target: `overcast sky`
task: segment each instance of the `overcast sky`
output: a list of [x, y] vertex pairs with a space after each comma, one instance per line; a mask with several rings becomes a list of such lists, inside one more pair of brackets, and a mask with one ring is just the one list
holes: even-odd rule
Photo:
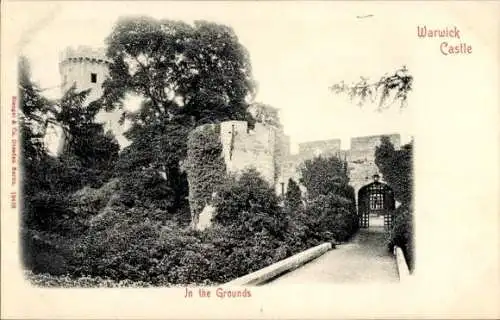
[[[342, 96], [336, 96], [327, 89], [333, 83], [342, 80], [353, 81], [362, 76], [368, 76], [374, 79], [405, 65], [413, 72], [415, 66], [415, 43], [416, 23], [410, 18], [416, 14], [395, 15], [387, 9], [388, 5], [375, 6], [367, 3], [347, 4], [339, 2], [273, 2], [269, 3], [241, 2], [199, 2], [195, 5], [180, 2], [126, 3], [48, 2], [29, 6], [30, 15], [18, 16], [22, 52], [30, 59], [34, 78], [43, 88], [55, 88], [60, 82], [58, 67], [59, 52], [68, 46], [86, 45], [95, 47], [104, 46], [104, 40], [119, 17], [126, 15], [140, 15], [189, 21], [201, 19], [222, 23], [233, 27], [241, 43], [249, 50], [254, 76], [258, 83], [257, 100], [279, 108], [286, 133], [290, 135], [293, 143], [315, 140], [341, 138], [343, 148], [349, 148], [349, 137], [385, 133], [400, 133], [405, 143], [412, 134], [412, 111], [415, 106], [410, 95], [409, 106], [404, 112], [395, 107], [383, 113], [375, 112], [373, 107], [367, 106], [361, 109]], [[362, 19], [356, 17], [369, 14], [374, 16]], [[417, 78], [414, 93], [419, 91]], [[59, 93], [56, 88], [47, 94]]]

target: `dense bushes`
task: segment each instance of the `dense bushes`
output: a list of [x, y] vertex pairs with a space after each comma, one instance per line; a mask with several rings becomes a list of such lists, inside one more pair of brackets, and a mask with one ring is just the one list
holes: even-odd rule
[[347, 240], [357, 231], [357, 217], [356, 213], [349, 210], [351, 200], [335, 194], [330, 193], [326, 195], [321, 195], [309, 201], [309, 204], [307, 210], [308, 214], [312, 216], [314, 220], [310, 227], [313, 230], [317, 230], [322, 233], [321, 237], [325, 239], [331, 238], [342, 242]]
[[[117, 199], [116, 194], [119, 183], [113, 180], [98, 190], [87, 188], [77, 193], [81, 200], [80, 205], [87, 203], [92, 212], [86, 215], [86, 230], [81, 236], [53, 249], [58, 252], [47, 255], [57, 261], [39, 261], [40, 268], [33, 268], [34, 272], [41, 273], [48, 272], [52, 275], [72, 275], [59, 278], [47, 276], [34, 277], [36, 283], [45, 278], [50, 285], [73, 286], [121, 286], [127, 284], [134, 286], [152, 285], [161, 286], [176, 284], [208, 284], [223, 283], [257, 270], [325, 241], [346, 239], [353, 232], [348, 207], [349, 199], [332, 194], [322, 195], [310, 201], [308, 209], [291, 212], [278, 206], [278, 199], [273, 189], [253, 168], [242, 173], [239, 178], [231, 177], [218, 187], [214, 203], [217, 208], [213, 227], [202, 232], [183, 227], [169, 219], [164, 223], [157, 217], [161, 210], [155, 212], [144, 207], [128, 207]], [[64, 243], [57, 239], [53, 239], [59, 244]], [[52, 243], [46, 244], [49, 248]]]
[[114, 179], [99, 189], [86, 188], [79, 191], [70, 198], [68, 210], [82, 213], [82, 225], [86, 230], [79, 236], [68, 239], [37, 240], [32, 245], [36, 247], [45, 246], [44, 253], [37, 256], [38, 260], [32, 263], [34, 272], [68, 276], [57, 278], [47, 276], [31, 277], [37, 284], [45, 279], [49, 285], [74, 286], [142, 286], [146, 285], [165, 286], [176, 284], [208, 284], [223, 283], [257, 270], [325, 241], [336, 239], [342, 241], [348, 238], [354, 230], [349, 209], [349, 200], [342, 196], [331, 194], [321, 195], [309, 201], [307, 211], [301, 210], [294, 212], [279, 207], [276, 193], [255, 170], [251, 169], [242, 173], [239, 178], [231, 177], [218, 187], [214, 203], [217, 208], [213, 227], [201, 232], [181, 226], [172, 220], [162, 220], [164, 210], [153, 210], [144, 206], [128, 206], [120, 200], [120, 182]]
[[317, 157], [313, 159], [305, 161], [301, 169], [302, 173], [302, 177], [301, 181], [307, 189], [306, 210], [307, 217], [306, 224], [310, 230], [315, 231], [312, 236], [323, 241], [346, 241], [358, 230], [358, 220], [356, 210], [354, 189], [348, 185], [349, 180], [347, 168], [347, 163], [336, 157]]
[[153, 286], [149, 283], [143, 282], [134, 282], [129, 279], [117, 282], [110, 279], [104, 279], [100, 277], [92, 277], [86, 276], [77, 278], [73, 278], [68, 276], [54, 276], [53, 274], [45, 273], [34, 273], [28, 270], [25, 274], [26, 279], [35, 286], [44, 287], [69, 288], [109, 288], [132, 287], [140, 288]]
[[302, 205], [302, 196], [300, 188], [296, 182], [292, 179], [290, 178], [288, 181], [287, 189], [285, 197], [285, 205], [287, 209], [291, 212], [297, 211], [297, 210], [301, 209]]
[[401, 247], [405, 256], [409, 269], [413, 272], [415, 262], [414, 253], [414, 244], [413, 209], [406, 204], [404, 204], [395, 210], [395, 218], [394, 222], [393, 227], [390, 231], [389, 236], [389, 244], [391, 248], [394, 245]]
[[411, 272], [414, 268], [414, 252], [413, 205], [413, 142], [404, 146], [399, 150], [396, 150], [388, 137], [383, 137], [380, 145], [376, 150], [375, 157], [375, 161], [388, 184], [393, 188], [395, 197], [401, 204], [394, 212], [395, 216], [393, 226], [388, 235], [388, 243], [390, 248], [396, 245], [402, 248]]

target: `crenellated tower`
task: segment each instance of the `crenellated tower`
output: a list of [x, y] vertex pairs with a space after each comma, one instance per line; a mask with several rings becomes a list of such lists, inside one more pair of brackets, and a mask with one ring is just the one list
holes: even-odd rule
[[91, 89], [86, 102], [87, 103], [97, 100], [103, 93], [102, 86], [105, 80], [109, 75], [109, 61], [106, 57], [104, 49], [99, 49], [83, 46], [76, 48], [68, 48], [60, 54], [59, 65], [59, 70], [61, 78], [61, 89], [63, 95], [74, 83], [79, 91]]
[[[94, 48], [86, 46], [79, 46], [76, 48], [67, 48], [59, 54], [59, 71], [61, 79], [61, 95], [65, 94], [74, 84], [78, 92], [91, 89], [83, 105], [85, 105], [98, 99], [103, 95], [103, 83], [109, 76], [109, 67], [110, 61], [106, 56], [105, 48]], [[104, 124], [104, 131], [111, 130], [116, 136], [122, 147], [126, 143], [123, 134], [124, 128], [118, 124], [121, 115], [119, 111], [109, 112], [103, 110], [96, 115], [96, 121]], [[49, 152], [56, 155], [61, 153], [67, 140], [61, 127], [52, 126], [47, 133], [46, 142]]]

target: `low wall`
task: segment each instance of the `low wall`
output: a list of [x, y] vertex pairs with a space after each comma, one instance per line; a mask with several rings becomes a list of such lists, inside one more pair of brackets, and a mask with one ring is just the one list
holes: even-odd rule
[[322, 255], [331, 249], [332, 249], [332, 243], [325, 243], [301, 252], [257, 271], [236, 279], [225, 284], [231, 286], [260, 285], [288, 271], [295, 269], [304, 264]]
[[398, 272], [400, 280], [400, 282], [404, 282], [409, 279], [410, 275], [409, 269], [406, 262], [403, 252], [401, 248], [395, 245], [394, 249], [394, 253], [396, 260]]

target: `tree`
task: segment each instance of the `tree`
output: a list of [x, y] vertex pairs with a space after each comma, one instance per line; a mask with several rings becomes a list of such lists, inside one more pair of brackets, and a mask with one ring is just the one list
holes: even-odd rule
[[376, 148], [375, 155], [375, 163], [382, 174], [385, 180], [392, 188], [394, 192], [395, 199], [402, 203], [409, 204], [412, 202], [413, 176], [413, 144], [411, 143], [404, 145], [400, 150], [396, 150], [391, 142], [389, 137], [384, 136], [381, 140], [381, 144]]
[[312, 199], [320, 195], [325, 195], [329, 193], [343, 193], [348, 184], [349, 180], [347, 168], [347, 163], [336, 157], [323, 157], [319, 156], [305, 161], [300, 168], [302, 177], [300, 182], [307, 188], [308, 197]]
[[41, 90], [36, 84], [32, 82], [29, 62], [26, 58], [21, 56], [18, 61], [19, 81], [19, 99], [20, 112], [19, 117], [21, 144], [21, 165], [23, 168], [23, 195], [28, 197], [35, 192], [36, 189], [43, 189], [47, 187], [47, 181], [42, 173], [46, 171], [44, 168], [49, 158], [43, 141], [45, 134], [45, 130], [49, 122], [55, 122], [54, 116], [55, 110], [51, 102], [42, 95]]
[[361, 77], [359, 81], [349, 85], [342, 81], [331, 86], [330, 89], [336, 94], [346, 94], [350, 97], [351, 101], [358, 99], [358, 105], [361, 106], [366, 103], [367, 99], [374, 104], [378, 99], [378, 111], [391, 107], [396, 102], [400, 102], [400, 107], [403, 108], [407, 106], [408, 96], [409, 93], [412, 89], [413, 81], [413, 77], [405, 66], [395, 71], [393, 75], [389, 75], [386, 74], [377, 81], [373, 82], [369, 82], [369, 78]]
[[254, 94], [254, 86], [248, 52], [239, 42], [233, 30], [226, 26], [198, 20], [192, 25], [180, 21], [160, 20], [143, 17], [120, 19], [106, 41], [108, 46], [107, 55], [111, 59], [110, 77], [104, 84], [104, 93], [101, 102], [108, 111], [117, 108], [123, 108], [128, 94], [137, 94], [143, 99], [140, 109], [135, 112], [124, 112], [122, 119], [128, 118], [131, 122], [131, 127], [125, 135], [133, 143], [124, 150], [121, 162], [128, 172], [145, 170], [151, 168], [166, 175], [165, 183], [175, 192], [174, 208], [180, 206], [186, 196], [187, 181], [180, 167], [186, 156], [187, 134], [196, 126], [207, 123], [216, 123], [227, 120], [252, 120], [251, 115], [247, 112], [248, 104]]
[[302, 205], [302, 201], [301, 197], [302, 197], [301, 191], [298, 184], [292, 179], [290, 178], [288, 181], [287, 189], [285, 197], [285, 203], [287, 207], [291, 212], [295, 211]]
[[394, 213], [395, 217], [392, 229], [390, 230], [389, 237], [390, 246], [396, 245], [402, 248], [411, 271], [414, 267], [414, 246], [413, 237], [414, 233], [413, 226], [413, 142], [405, 145], [400, 150], [396, 150], [388, 137], [383, 137], [380, 146], [377, 147], [375, 154], [375, 162], [387, 182], [394, 190], [395, 199], [401, 202], [401, 204]]
[[254, 118], [256, 122], [264, 124], [279, 129], [283, 127], [280, 120], [279, 115], [279, 110], [269, 105], [261, 103], [254, 103], [249, 107], [249, 111]]
[[99, 104], [95, 103], [84, 104], [90, 90], [77, 92], [74, 85], [64, 95], [59, 103], [59, 111], [56, 115], [56, 120], [63, 129], [65, 140], [64, 149], [62, 154], [62, 158], [73, 158], [73, 161], [78, 161], [80, 166], [89, 170], [106, 171], [112, 170], [113, 167], [118, 158], [119, 145], [116, 139], [110, 131], [106, 132], [104, 130], [103, 123], [96, 123], [96, 116], [100, 109]]
[[349, 179], [347, 167], [347, 163], [336, 157], [331, 157], [325, 158], [320, 156], [304, 162], [301, 168], [301, 172], [302, 176], [301, 181], [306, 188], [308, 193], [306, 210], [308, 217], [307, 222], [309, 229], [313, 231], [312, 236], [322, 241], [328, 241], [334, 239], [338, 241], [345, 241], [357, 231], [357, 218], [354, 193], [354, 189], [348, 185]]

